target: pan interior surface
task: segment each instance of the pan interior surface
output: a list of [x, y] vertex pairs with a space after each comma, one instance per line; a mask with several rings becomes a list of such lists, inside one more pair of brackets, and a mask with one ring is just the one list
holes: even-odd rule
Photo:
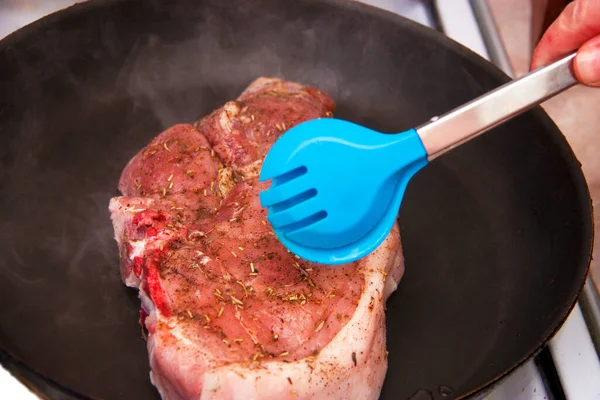
[[[147, 354], [138, 323], [139, 299], [119, 280], [118, 255], [107, 208], [124, 165], [149, 140], [171, 124], [194, 121], [235, 97], [257, 76], [277, 76], [315, 86], [330, 94], [338, 104], [336, 116], [386, 132], [399, 132], [418, 125], [503, 83], [507, 78], [478, 57], [454, 43], [403, 18], [351, 2], [336, 1], [218, 0], [110, 1], [80, 4], [36, 23], [0, 41], [0, 349], [29, 368], [83, 397], [103, 399], [155, 399], [159, 397], [149, 380]], [[589, 194], [578, 163], [562, 134], [541, 110], [530, 111], [433, 162], [410, 182], [399, 217], [407, 272], [387, 308], [389, 368], [381, 399], [409, 398], [416, 393], [431, 393], [431, 398], [461, 397], [493, 382], [533, 354], [561, 324], [574, 303], [587, 273], [592, 240]]]

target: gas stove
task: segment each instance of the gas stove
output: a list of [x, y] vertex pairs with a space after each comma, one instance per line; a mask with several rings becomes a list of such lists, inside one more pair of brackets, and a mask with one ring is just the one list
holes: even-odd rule
[[[476, 395], [475, 400], [521, 400], [564, 399], [583, 400], [600, 399], [600, 299], [593, 283], [590, 279], [585, 285], [579, 301], [564, 324], [552, 340], [532, 359], [513, 372], [486, 392]], [[443, 33], [493, 63], [511, 77], [513, 72], [486, 0], [356, 0], [396, 13]], [[51, 12], [81, 1], [69, 0], [35, 0], [19, 5], [15, 2], [0, 3], [0, 38], [25, 25]], [[0, 398], [19, 400], [33, 400], [38, 398], [0, 366]], [[431, 397], [425, 393], [418, 398], [427, 400]]]

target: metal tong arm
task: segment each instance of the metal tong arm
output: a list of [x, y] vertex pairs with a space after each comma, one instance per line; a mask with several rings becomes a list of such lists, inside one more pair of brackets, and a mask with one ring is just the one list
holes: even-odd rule
[[416, 129], [427, 152], [429, 161], [472, 139], [507, 120], [536, 106], [548, 99], [578, 83], [572, 69], [572, 61], [576, 54], [572, 54], [550, 65], [536, 69], [521, 77], [505, 84], [421, 126]]

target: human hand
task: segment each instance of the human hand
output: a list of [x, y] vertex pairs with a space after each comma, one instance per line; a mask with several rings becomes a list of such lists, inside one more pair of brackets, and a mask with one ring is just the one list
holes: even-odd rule
[[550, 64], [575, 50], [579, 49], [573, 63], [575, 75], [580, 82], [586, 85], [600, 87], [600, 0], [576, 0], [569, 4], [547, 30], [534, 50], [530, 69], [534, 69]]

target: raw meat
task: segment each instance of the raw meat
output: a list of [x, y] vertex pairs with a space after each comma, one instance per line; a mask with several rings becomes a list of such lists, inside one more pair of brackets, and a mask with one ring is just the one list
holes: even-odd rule
[[259, 206], [258, 193], [264, 186], [256, 181], [263, 157], [279, 135], [293, 125], [303, 121], [332, 115], [334, 103], [327, 95], [315, 89], [279, 79], [258, 78], [236, 100], [229, 102], [195, 124], [177, 124], [157, 136], [130, 161], [122, 173], [118, 188], [124, 196], [111, 199], [109, 207], [120, 252], [122, 279], [128, 286], [138, 288], [142, 306], [140, 321], [146, 332], [151, 369], [150, 378], [164, 399], [376, 399], [379, 395], [387, 367], [384, 309], [385, 300], [395, 289], [403, 273], [399, 228], [394, 228], [384, 243], [368, 257], [355, 263], [335, 267], [312, 264], [289, 253], [275, 237], [265, 218], [267, 212]]

